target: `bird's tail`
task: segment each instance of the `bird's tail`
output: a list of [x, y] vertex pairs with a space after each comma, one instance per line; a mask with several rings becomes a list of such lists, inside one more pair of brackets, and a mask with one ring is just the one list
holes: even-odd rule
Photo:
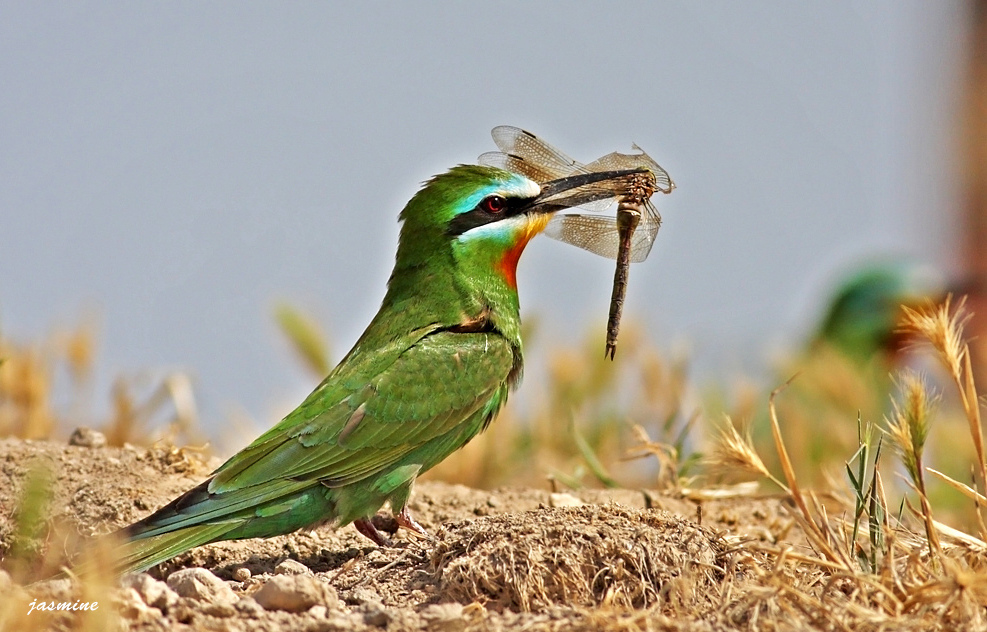
[[220, 540], [226, 539], [226, 535], [241, 525], [243, 521], [235, 520], [227, 522], [201, 524], [146, 538], [127, 541], [122, 546], [119, 569], [121, 573], [142, 572], [156, 565], [195, 547]]
[[210, 479], [195, 487], [144, 519], [127, 527], [116, 534], [125, 541], [119, 548], [122, 572], [142, 571], [193, 548], [218, 541], [280, 535], [335, 517], [334, 491], [318, 483], [273, 481], [272, 483], [218, 493], [209, 492]]

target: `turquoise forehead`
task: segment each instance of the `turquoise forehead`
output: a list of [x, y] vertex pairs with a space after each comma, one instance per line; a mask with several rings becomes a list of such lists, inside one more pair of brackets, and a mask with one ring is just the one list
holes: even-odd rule
[[499, 195], [505, 197], [514, 197], [529, 198], [537, 196], [540, 192], [540, 187], [533, 181], [523, 176], [505, 171], [503, 176], [496, 179], [489, 184], [477, 188], [474, 192], [457, 203], [453, 209], [453, 216], [473, 210], [482, 200], [491, 195]]

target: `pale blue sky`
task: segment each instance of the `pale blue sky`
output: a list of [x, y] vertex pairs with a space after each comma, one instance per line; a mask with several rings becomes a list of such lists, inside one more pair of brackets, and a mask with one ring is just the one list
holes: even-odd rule
[[[141, 369], [190, 371], [207, 420], [220, 421], [235, 402], [266, 424], [313, 385], [289, 355], [270, 317], [274, 301], [285, 298], [313, 311], [330, 332], [338, 359], [377, 310], [394, 257], [398, 211], [425, 178], [494, 148], [488, 130], [499, 123], [524, 126], [583, 161], [637, 143], [671, 173], [679, 189], [657, 200], [665, 220], [650, 260], [633, 268], [625, 317], [645, 321], [662, 347], [688, 340], [704, 371], [762, 363], [767, 346], [799, 338], [834, 274], [861, 256], [895, 251], [948, 267], [957, 194], [953, 147], [966, 4], [958, 2], [697, 3], [684, 1], [605, 3], [159, 3], [0, 3], [0, 326], [13, 339], [33, 339], [95, 307], [101, 318], [99, 402], [105, 401], [111, 376]], [[613, 265], [575, 248], [538, 238], [522, 259], [519, 274], [523, 313], [539, 315], [542, 338], [565, 344], [605, 321]]]

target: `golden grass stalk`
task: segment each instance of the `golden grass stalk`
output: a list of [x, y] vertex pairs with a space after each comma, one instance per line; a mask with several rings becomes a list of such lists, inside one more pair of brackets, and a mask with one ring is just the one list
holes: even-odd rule
[[54, 369], [50, 353], [37, 346], [18, 346], [0, 339], [0, 434], [17, 436], [29, 439], [47, 438], [57, 424], [50, 405]]
[[898, 452], [914, 487], [920, 498], [923, 519], [931, 553], [935, 557], [941, 556], [941, 547], [933, 521], [932, 509], [928, 499], [922, 459], [931, 421], [938, 398], [936, 394], [931, 395], [922, 377], [909, 369], [898, 374], [896, 380], [901, 396], [901, 401], [892, 400], [893, 410], [890, 417], [886, 417], [887, 432]]
[[951, 310], [952, 295], [950, 295], [939, 305], [929, 303], [917, 309], [903, 306], [903, 316], [902, 330], [906, 333], [916, 334], [928, 340], [955, 383], [970, 430], [977, 456], [977, 466], [981, 485], [987, 485], [987, 456], [985, 452], [980, 410], [968, 346], [963, 337], [963, 329], [973, 315], [965, 310], [965, 297], [961, 298], [955, 309]]
[[815, 514], [810, 509], [796, 477], [795, 472], [781, 433], [775, 402], [776, 398], [797, 376], [796, 374], [782, 385], [773, 390], [769, 398], [769, 416], [771, 423], [772, 434], [776, 450], [787, 484], [787, 491], [798, 508], [800, 513], [801, 522], [807, 538], [827, 560], [841, 565], [843, 569], [849, 572], [851, 568], [850, 562], [832, 546], [832, 540], [827, 520], [815, 520], [816, 515], [823, 515], [819, 512], [820, 506], [812, 499], [817, 510]]
[[183, 434], [186, 441], [204, 442], [199, 433], [199, 418], [191, 379], [184, 373], [176, 372], [168, 375], [139, 403], [130, 379], [118, 378], [113, 384], [113, 416], [104, 429], [109, 446], [121, 446], [128, 442], [137, 443], [150, 442], [151, 434], [149, 429], [152, 418], [170, 407], [174, 411], [165, 424], [172, 443], [176, 435]]
[[[656, 459], [659, 465], [659, 472], [655, 480], [656, 488], [664, 490], [676, 490], [681, 489], [682, 480], [680, 478], [681, 470], [679, 449], [675, 445], [653, 441], [647, 431], [639, 424], [635, 424], [632, 429], [635, 444], [627, 450], [621, 460], [628, 461], [644, 458], [650, 456]], [[691, 428], [698, 414], [687, 421], [685, 433]]]
[[725, 424], [720, 433], [712, 452], [708, 458], [708, 463], [713, 469], [723, 471], [742, 471], [766, 478], [771, 481], [781, 489], [788, 492], [789, 488], [769, 471], [754, 447], [750, 427], [741, 432], [737, 428], [728, 414], [725, 418]]
[[930, 423], [938, 397], [934, 395], [930, 395], [922, 377], [909, 369], [898, 374], [896, 380], [901, 396], [901, 401], [892, 400], [893, 409], [890, 419], [886, 417], [887, 431], [899, 452], [910, 478], [924, 490], [924, 480], [922, 462], [922, 456], [928, 435]]
[[780, 430], [775, 402], [777, 395], [787, 387], [797, 377], [797, 373], [780, 386], [773, 390], [769, 398], [769, 417], [771, 424], [772, 435], [783, 472], [788, 486], [783, 486], [790, 494], [804, 516], [811, 519], [805, 500], [801, 493], [797, 478]]
[[966, 484], [962, 483], [943, 473], [931, 467], [926, 467], [925, 470], [932, 474], [953, 488], [974, 501], [979, 504], [987, 504], [987, 498], [972, 487]]
[[[808, 541], [823, 557], [826, 564], [852, 574], [853, 568], [850, 559], [834, 546], [838, 538], [832, 529], [825, 509], [814, 495], [803, 494], [781, 432], [775, 401], [778, 394], [794, 380], [794, 376], [784, 384], [774, 390], [769, 399], [769, 414], [775, 448], [784, 476], [784, 482], [771, 474], [753, 447], [750, 435], [740, 433], [732, 423], [728, 423], [726, 428], [722, 431], [709, 460], [712, 466], [720, 469], [733, 468], [766, 477], [788, 494], [798, 509], [795, 517], [801, 526]], [[784, 560], [779, 557], [779, 565]]]

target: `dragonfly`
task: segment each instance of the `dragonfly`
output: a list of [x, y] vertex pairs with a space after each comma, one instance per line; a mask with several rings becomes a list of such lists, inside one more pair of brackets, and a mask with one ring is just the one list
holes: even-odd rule
[[[667, 172], [635, 144], [631, 147], [638, 153], [626, 154], [613, 152], [587, 164], [580, 163], [533, 134], [517, 127], [499, 125], [490, 132], [499, 151], [483, 153], [477, 162], [524, 175], [541, 184], [559, 178], [588, 173], [636, 171], [631, 176], [595, 183], [596, 193], [586, 196], [587, 202], [573, 205], [592, 214], [557, 212], [544, 231], [547, 236], [616, 261], [616, 265], [608, 319], [605, 355], [614, 358], [620, 322], [629, 276], [629, 264], [643, 261], [648, 257], [661, 224], [661, 217], [649, 198], [656, 192], [669, 193], [676, 187]], [[616, 216], [598, 214], [612, 207], [617, 202]]]

